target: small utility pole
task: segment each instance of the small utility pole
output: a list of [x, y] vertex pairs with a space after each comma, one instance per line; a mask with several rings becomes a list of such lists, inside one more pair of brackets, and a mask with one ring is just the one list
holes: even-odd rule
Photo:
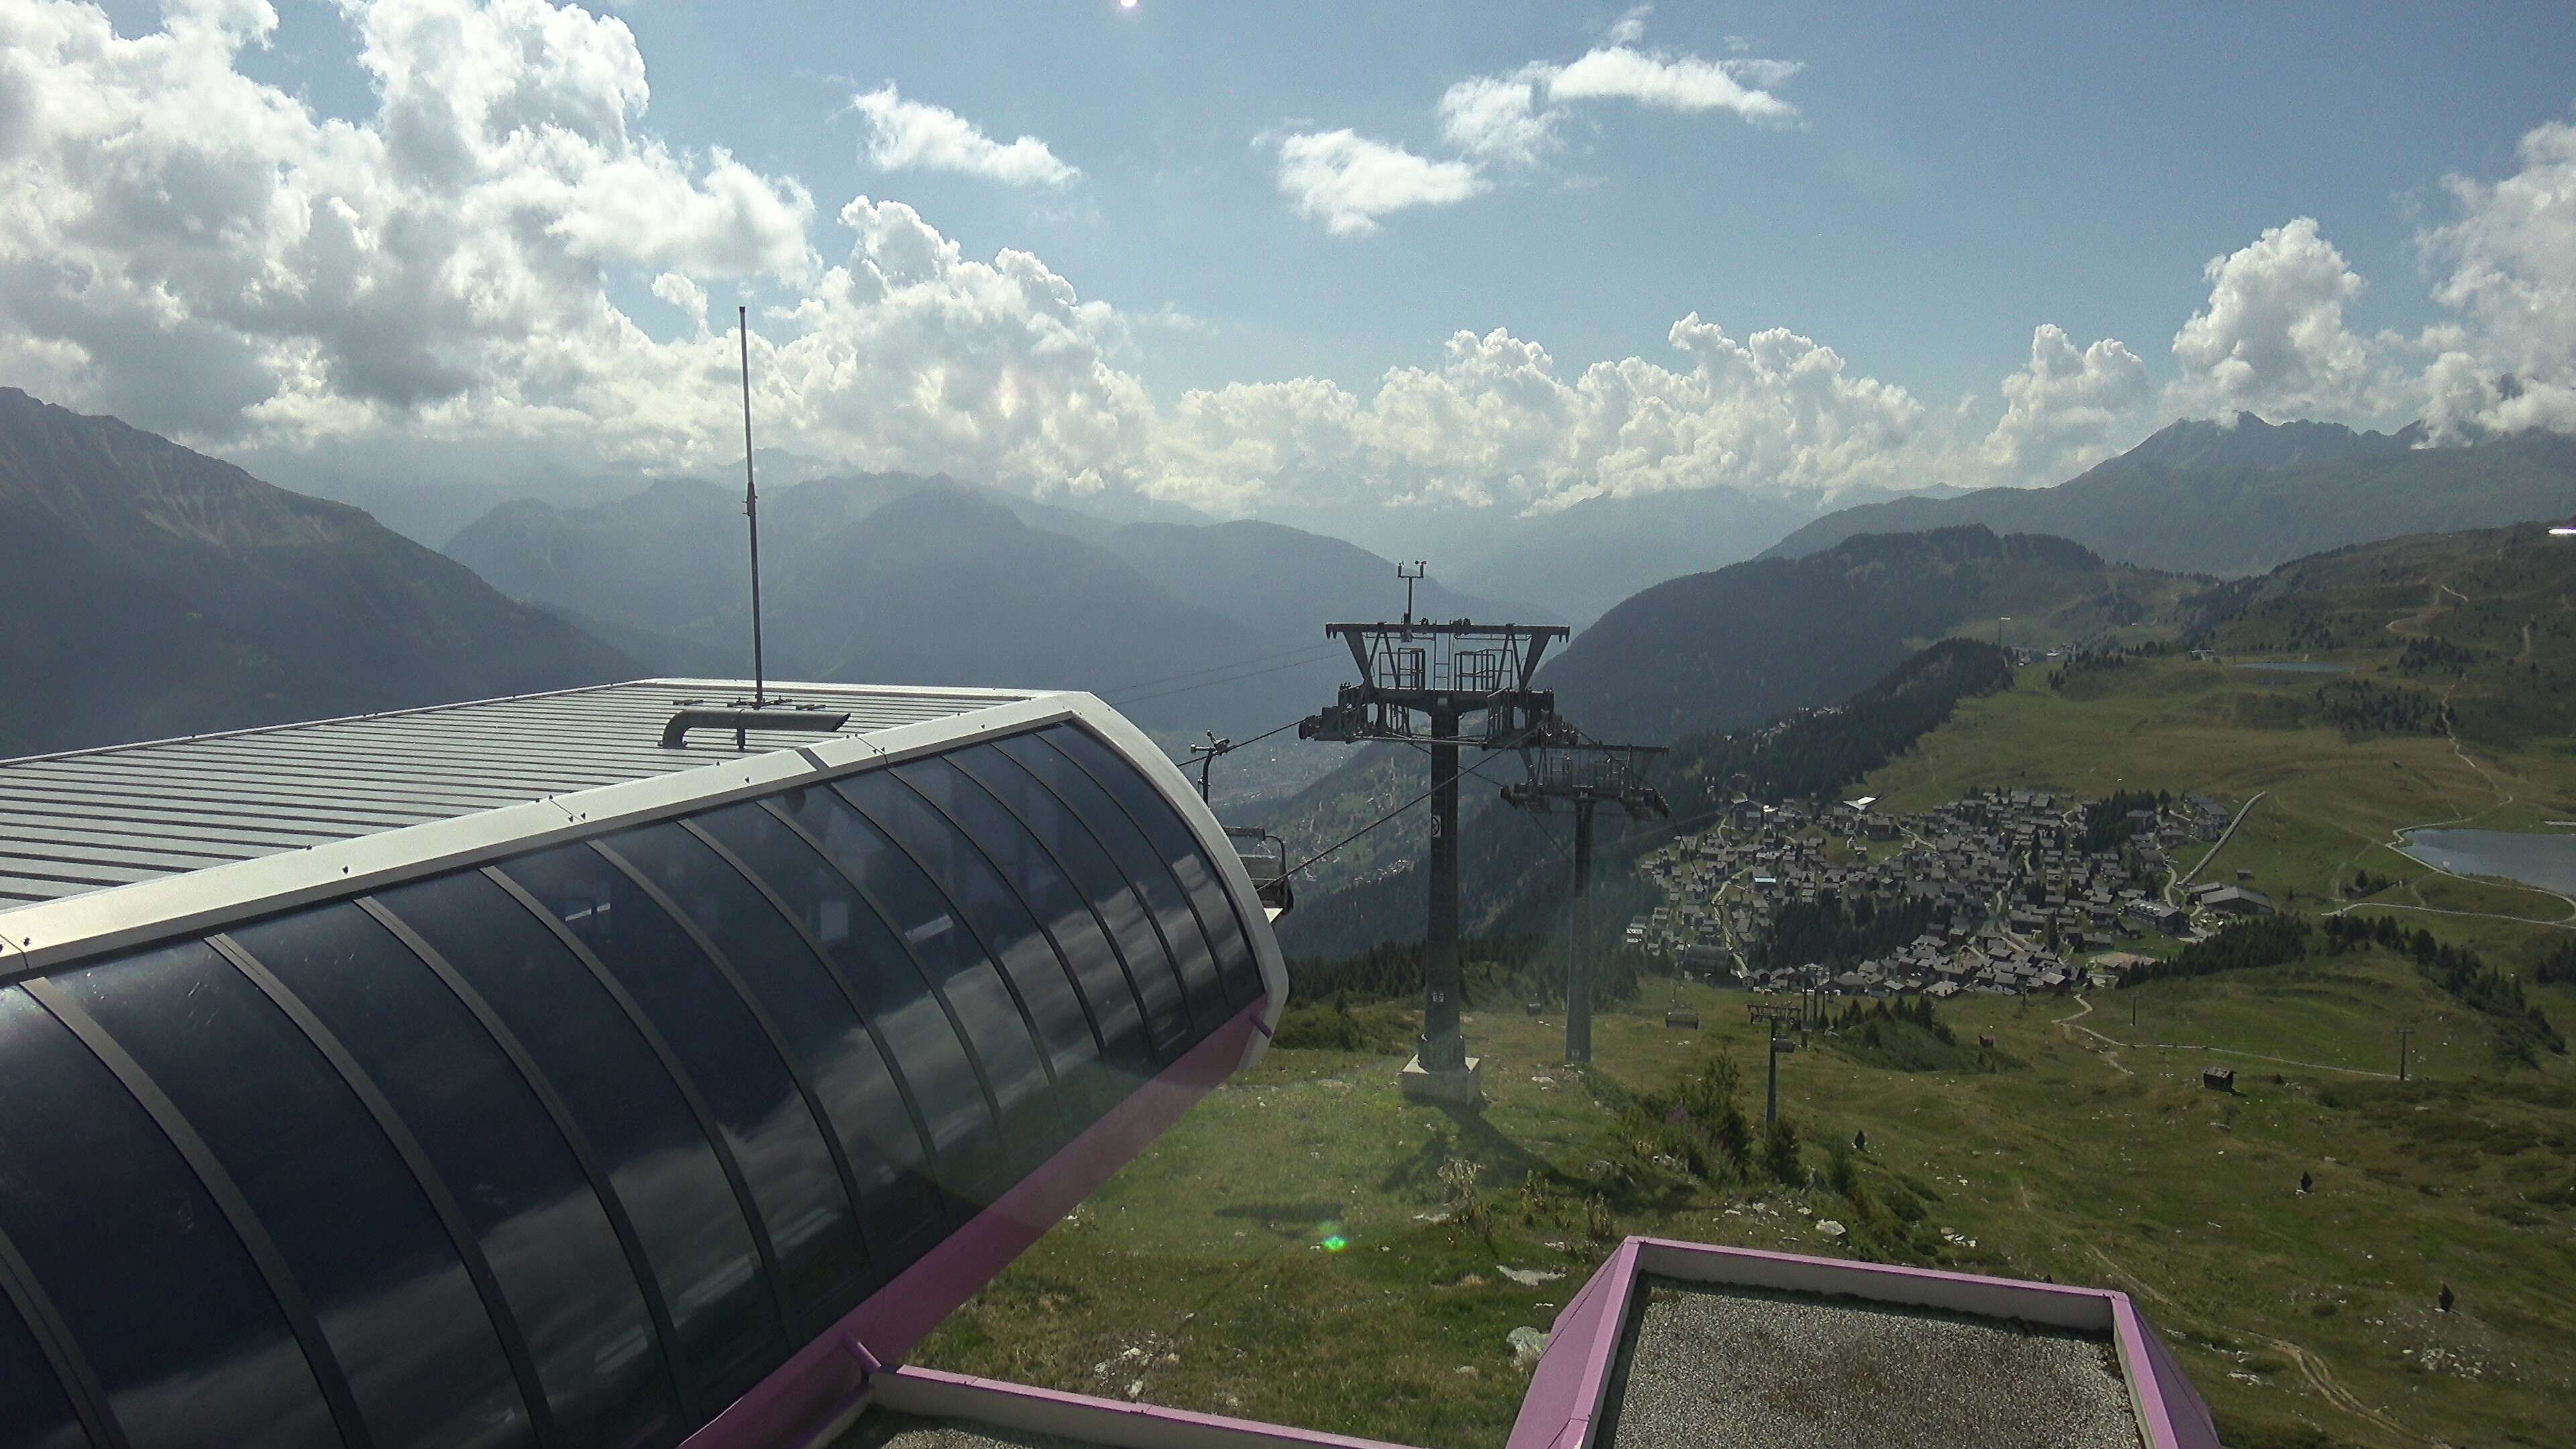
[[[748, 382], [748, 344], [747, 305], [737, 305], [740, 341], [742, 403], [745, 437], [746, 496], [745, 507], [749, 536], [751, 583], [751, 605], [755, 687], [752, 707], [757, 710], [765, 705], [765, 663], [763, 653], [756, 486], [754, 477], [752, 427]], [[738, 731], [738, 748], [743, 743]]]
[[2399, 1027], [2397, 1031], [2400, 1046], [2399, 1079], [2402, 1083], [2408, 1079], [2408, 1040], [2415, 1030], [2410, 1027]]
[[1778, 1061], [1782, 1051], [1790, 1046], [1784, 1037], [1775, 1034], [1769, 1039], [1768, 1070], [1765, 1121], [1766, 1130], [1776, 1124], [1778, 1113]]

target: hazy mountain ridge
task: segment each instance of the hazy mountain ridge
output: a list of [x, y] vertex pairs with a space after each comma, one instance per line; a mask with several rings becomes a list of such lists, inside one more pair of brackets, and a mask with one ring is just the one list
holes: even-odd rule
[[382, 527], [361, 510], [280, 490], [236, 468], [110, 418], [79, 415], [0, 388], [0, 539], [9, 540], [9, 562], [0, 575], [0, 756], [596, 683], [641, 672], [634, 661], [558, 619], [505, 598], [464, 567]]
[[[1083, 688], [1124, 697], [1142, 721], [1161, 729], [1262, 730], [1317, 708], [1350, 673], [1347, 657], [1322, 636], [1328, 619], [1397, 616], [1405, 594], [1391, 562], [1341, 540], [1260, 521], [1119, 523], [941, 477], [829, 477], [764, 491], [761, 503], [769, 667], [774, 677]], [[716, 652], [748, 661], [748, 569], [739, 491], [693, 480], [664, 480], [626, 498], [569, 510], [519, 501], [504, 505], [458, 534], [451, 551], [505, 592], [580, 620], [618, 620], [604, 631], [668, 669]], [[1428, 617], [1493, 617], [1530, 612], [1425, 581], [1417, 589], [1417, 612]]]
[[1621, 603], [1544, 668], [1538, 682], [1557, 691], [1559, 711], [1600, 737], [1656, 743], [1697, 731], [1735, 729], [1853, 694], [1930, 641], [1957, 630], [1986, 635], [1998, 615], [2013, 615], [2009, 639], [2024, 644], [2060, 642], [2139, 624], [2169, 610], [2194, 585], [2178, 576], [2113, 563], [2069, 540], [1966, 525], [1920, 533], [1859, 535], [1807, 557], [1757, 559], [1659, 584]]
[[2244, 414], [2232, 425], [2181, 421], [2066, 483], [2039, 489], [1988, 488], [1945, 499], [1911, 498], [1845, 509], [1809, 523], [1764, 552], [1763, 557], [1797, 558], [1862, 533], [1901, 532], [1968, 524], [2066, 537], [2122, 562], [2163, 569], [2230, 575], [2259, 573], [2289, 559], [2378, 538], [2489, 527], [2576, 512], [2576, 439], [2538, 431], [2457, 447], [2422, 447], [2419, 428], [2384, 435], [2313, 422], [2268, 423]]
[[1485, 592], [1541, 599], [1565, 611], [1572, 623], [1585, 628], [1631, 594], [1669, 578], [1705, 571], [1750, 558], [1813, 517], [1812, 511], [1785, 500], [1757, 498], [1723, 485], [1668, 493], [1586, 499], [1557, 512], [1520, 519], [1502, 542], [1470, 560], [1458, 574]]

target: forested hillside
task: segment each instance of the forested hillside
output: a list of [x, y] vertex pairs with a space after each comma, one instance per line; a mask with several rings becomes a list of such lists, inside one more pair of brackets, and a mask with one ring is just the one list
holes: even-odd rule
[[2185, 603], [2186, 643], [2206, 646], [2237, 662], [2289, 656], [2348, 670], [2351, 677], [2320, 683], [2315, 705], [2320, 721], [2366, 732], [2439, 733], [2454, 723], [2465, 738], [2501, 744], [2566, 733], [2576, 714], [2576, 540], [2555, 537], [2538, 525], [2407, 537], [2332, 551], [2209, 590]]
[[1966, 526], [1918, 534], [1864, 535], [1802, 558], [1765, 558], [1657, 585], [1619, 604], [1542, 671], [1539, 683], [1557, 690], [1559, 710], [1599, 737], [1657, 743], [1697, 731], [1738, 729], [1851, 695], [1927, 644], [1955, 630], [2028, 646], [2133, 633], [2161, 618], [2196, 585], [2176, 576], [2114, 564], [2064, 539]]

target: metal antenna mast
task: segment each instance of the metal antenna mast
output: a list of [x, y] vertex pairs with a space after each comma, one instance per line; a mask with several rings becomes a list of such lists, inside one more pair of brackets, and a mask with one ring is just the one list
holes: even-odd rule
[[[1460, 748], [1515, 749], [1553, 715], [1553, 691], [1536, 691], [1531, 684], [1547, 645], [1571, 636], [1565, 626], [1416, 622], [1409, 603], [1412, 581], [1426, 576], [1425, 562], [1398, 568], [1408, 585], [1408, 610], [1402, 623], [1329, 623], [1325, 634], [1347, 643], [1361, 682], [1341, 686], [1334, 704], [1299, 724], [1299, 738], [1338, 741], [1397, 740], [1429, 747], [1433, 812], [1427, 876], [1425, 1019], [1416, 1059], [1406, 1067], [1399, 1083], [1407, 1097], [1471, 1105], [1481, 1093], [1475, 1063], [1467, 1056], [1460, 1024], [1462, 978], [1459, 961], [1458, 790]], [[1471, 716], [1478, 727], [1461, 730]]]
[[1521, 751], [1529, 779], [1501, 787], [1504, 803], [1535, 813], [1547, 813], [1557, 800], [1570, 803], [1574, 814], [1573, 925], [1566, 980], [1566, 1063], [1583, 1065], [1591, 1060], [1591, 997], [1586, 950], [1592, 935], [1590, 892], [1594, 810], [1604, 802], [1622, 807], [1632, 819], [1670, 816], [1670, 807], [1661, 792], [1643, 783], [1643, 773], [1666, 747], [1583, 742], [1576, 732], [1559, 724]]
[[746, 489], [745, 510], [748, 526], [750, 555], [751, 611], [755, 685], [752, 707], [758, 709], [765, 705], [765, 673], [762, 634], [762, 618], [756, 488], [753, 469], [752, 427], [748, 381], [748, 345], [747, 306], [737, 305], [740, 335], [742, 403], [744, 420]]

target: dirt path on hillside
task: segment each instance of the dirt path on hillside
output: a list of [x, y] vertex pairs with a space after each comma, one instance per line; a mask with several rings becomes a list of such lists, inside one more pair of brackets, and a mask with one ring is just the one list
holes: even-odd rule
[[2092, 1037], [2108, 1045], [2092, 1049], [2109, 1065], [2122, 1074], [2134, 1076], [2134, 1071], [2121, 1063], [2116, 1049], [2120, 1044], [2092, 1029], [2074, 1024], [2094, 1009], [2081, 993], [2073, 996], [2081, 1010], [2054, 1021], [2068, 1040], [2073, 1041], [2077, 1033]]
[[[2252, 1337], [2282, 1353], [2297, 1369], [2303, 1381], [2329, 1405], [2407, 1443], [2431, 1446], [2435, 1449], [2452, 1449], [2448, 1442], [2413, 1430], [2380, 1411], [2372, 1408], [2339, 1383], [2322, 1357], [2290, 1341], [2255, 1333]], [[2087, 1243], [2086, 1247], [2117, 1283], [2124, 1283], [2133, 1294], [2172, 1311], [2177, 1317], [2192, 1316], [2182, 1304], [2113, 1260], [2099, 1245]]]
[[2079, 993], [2073, 997], [2082, 1009], [2053, 1022], [2072, 1040], [2077, 1032], [2104, 1044], [2097, 1054], [2123, 1075], [2137, 1075], [2134, 1071], [2121, 1063], [2116, 1056], [2118, 1050], [2196, 1051], [2318, 1071], [2397, 1081], [2396, 1074], [2321, 1063], [2316, 1063], [2206, 1045], [2162, 1042], [2124, 1042], [2078, 1023], [2094, 1009]]

